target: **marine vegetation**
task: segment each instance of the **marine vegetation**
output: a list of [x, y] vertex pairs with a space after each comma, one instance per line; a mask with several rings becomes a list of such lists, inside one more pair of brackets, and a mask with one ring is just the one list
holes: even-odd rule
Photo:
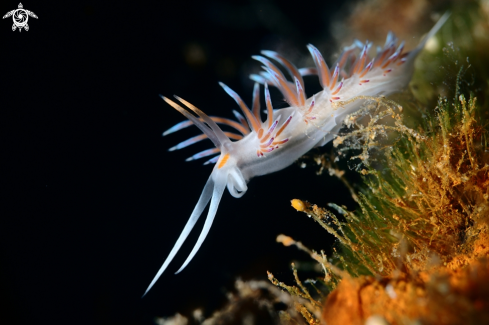
[[[452, 41], [432, 53], [423, 53], [418, 66], [440, 66], [429, 74], [440, 94], [433, 104], [433, 88], [415, 89], [392, 99], [360, 96], [352, 99], [362, 101], [362, 109], [345, 117], [345, 127], [334, 141], [336, 159], [331, 159], [329, 154], [312, 155], [304, 158], [317, 162], [321, 169], [343, 180], [358, 205], [353, 209], [331, 203], [325, 208], [302, 199], [292, 199], [292, 207], [308, 216], [337, 239], [331, 252], [312, 250], [289, 236], [279, 235], [276, 240], [286, 246], [295, 246], [319, 263], [323, 276], [300, 281], [300, 267], [292, 266], [296, 285], [282, 283], [269, 271], [269, 280], [295, 297], [295, 303], [286, 311], [280, 311], [283, 323], [336, 324], [476, 324], [489, 323], [489, 285], [486, 280], [489, 275], [489, 200], [488, 93], [487, 65], [477, 55], [463, 56], [472, 51], [457, 47], [456, 32]], [[349, 183], [348, 174], [358, 172], [364, 182], [360, 190]], [[416, 73], [412, 85], [425, 83], [427, 72]], [[482, 23], [478, 19], [463, 25], [466, 31]], [[346, 172], [338, 167], [340, 161], [346, 161], [351, 170]], [[449, 20], [447, 28], [455, 28]], [[463, 14], [453, 19], [462, 20]]]

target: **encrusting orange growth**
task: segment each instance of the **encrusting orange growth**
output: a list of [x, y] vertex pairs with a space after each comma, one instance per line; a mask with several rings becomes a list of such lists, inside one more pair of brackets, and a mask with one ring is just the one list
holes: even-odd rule
[[[486, 251], [482, 259], [477, 259], [472, 254], [459, 256], [464, 259], [470, 256], [468, 264], [459, 266], [455, 269], [449, 269], [449, 266], [439, 266], [426, 269], [419, 277], [404, 274], [378, 279], [371, 276], [363, 276], [356, 278], [349, 277], [343, 278], [337, 288], [328, 297], [323, 308], [322, 319], [328, 324], [363, 324], [370, 316], [379, 315], [390, 324], [403, 324], [403, 320], [421, 320], [421, 324], [489, 324], [489, 284], [487, 280], [489, 276], [489, 269], [488, 252]], [[483, 246], [487, 248], [489, 244], [487, 233], [485, 232]]]

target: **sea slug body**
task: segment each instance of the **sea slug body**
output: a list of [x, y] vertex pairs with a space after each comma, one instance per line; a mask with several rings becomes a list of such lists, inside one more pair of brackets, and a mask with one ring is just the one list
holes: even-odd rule
[[[179, 97], [175, 97], [186, 109], [170, 99], [162, 96], [165, 101], [189, 119], [167, 130], [164, 136], [194, 124], [204, 133], [173, 146], [170, 151], [183, 148], [209, 137], [216, 147], [196, 154], [186, 160], [191, 160], [218, 155], [205, 162], [216, 164], [190, 217], [175, 245], [143, 296], [150, 290], [175, 256], [209, 202], [210, 206], [203, 229], [192, 251], [177, 273], [184, 269], [199, 249], [209, 231], [217, 211], [219, 203], [226, 186], [232, 196], [239, 198], [247, 191], [247, 182], [253, 177], [278, 171], [288, 166], [311, 149], [325, 144], [332, 140], [339, 129], [345, 116], [354, 112], [360, 107], [362, 101], [355, 101], [338, 107], [337, 103], [343, 102], [358, 96], [371, 96], [388, 95], [399, 91], [406, 87], [412, 77], [414, 60], [429, 38], [435, 34], [450, 15], [445, 14], [416, 48], [410, 52], [405, 52], [403, 43], [399, 44], [393, 33], [389, 33], [383, 48], [378, 47], [376, 56], [370, 58], [371, 43], [354, 42], [352, 46], [346, 47], [334, 65], [329, 68], [319, 51], [313, 45], [307, 45], [316, 67], [299, 69], [280, 55], [271, 51], [262, 51], [263, 56], [253, 56], [263, 65], [264, 73], [250, 76], [255, 82], [251, 110], [236, 93], [224, 84], [220, 83], [223, 88], [239, 105], [244, 116], [234, 111], [239, 122], [224, 118], [208, 116], [196, 107]], [[303, 76], [317, 74], [323, 90], [309, 98], [306, 98]], [[274, 110], [271, 103], [268, 85], [279, 88], [290, 107]], [[266, 120], [262, 122], [259, 96], [260, 84], [264, 84], [264, 92], [267, 114]], [[271, 60], [278, 62], [292, 77], [292, 81], [288, 80], [281, 71]], [[223, 124], [233, 128], [237, 132], [223, 132], [217, 124]]]

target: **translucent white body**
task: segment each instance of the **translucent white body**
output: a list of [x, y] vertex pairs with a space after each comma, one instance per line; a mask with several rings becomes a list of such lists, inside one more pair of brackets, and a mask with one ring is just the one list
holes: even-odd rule
[[[248, 108], [237, 94], [226, 86], [221, 84], [225, 91], [237, 101], [245, 116], [235, 113], [240, 121], [239, 125], [235, 122], [216, 117], [209, 117], [193, 105], [180, 98], [175, 97], [197, 115], [194, 115], [176, 103], [163, 96], [164, 100], [188, 118], [190, 122], [182, 122], [163, 134], [167, 135], [188, 126], [193, 123], [205, 134], [188, 140], [170, 149], [179, 149], [206, 138], [210, 138], [216, 147], [193, 156], [187, 160], [192, 160], [219, 153], [221, 154], [207, 162], [215, 162], [215, 166], [204, 188], [200, 198], [181, 234], [164, 263], [147, 289], [145, 295], [165, 270], [182, 245], [210, 200], [211, 201], [207, 217], [202, 231], [193, 249], [184, 263], [176, 273], [180, 272], [188, 264], [200, 247], [208, 233], [216, 214], [219, 203], [226, 186], [233, 197], [241, 197], [247, 190], [247, 182], [254, 177], [278, 171], [290, 165], [313, 147], [321, 146], [333, 139], [345, 116], [357, 110], [362, 103], [358, 101], [343, 105], [336, 104], [361, 95], [370, 96], [389, 95], [406, 87], [412, 77], [414, 60], [429, 38], [434, 35], [450, 15], [445, 14], [432, 29], [415, 50], [403, 54], [403, 44], [397, 46], [397, 39], [389, 32], [384, 48], [378, 48], [376, 56], [371, 60], [368, 55], [371, 43], [363, 45], [359, 42], [345, 49], [335, 65], [335, 69], [329, 69], [318, 50], [310, 44], [308, 48], [315, 61], [316, 68], [297, 69], [289, 62], [275, 52], [263, 51], [264, 55], [279, 62], [294, 78], [294, 82], [288, 81], [277, 67], [266, 58], [261, 56], [253, 57], [264, 64], [264, 71], [260, 76], [254, 75], [250, 77], [256, 81], [265, 85], [265, 96], [268, 113], [266, 122], [261, 122], [259, 102], [259, 85], [255, 85], [252, 111]], [[324, 90], [307, 99], [305, 96], [302, 75], [317, 74]], [[267, 85], [273, 85], [280, 89], [286, 100], [292, 106], [273, 111]], [[235, 128], [240, 134], [223, 132], [216, 123], [222, 123]], [[353, 53], [360, 51], [358, 57], [353, 60]], [[229, 136], [238, 141], [230, 141]]]

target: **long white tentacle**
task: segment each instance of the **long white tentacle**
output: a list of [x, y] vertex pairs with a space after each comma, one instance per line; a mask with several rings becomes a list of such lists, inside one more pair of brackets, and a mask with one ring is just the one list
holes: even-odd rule
[[[172, 260], [181, 247], [201, 215], [207, 204], [211, 198], [213, 191], [214, 186], [213, 175], [211, 174], [195, 207], [188, 221], [170, 253], [160, 269], [148, 287], [143, 295], [143, 298], [156, 282]], [[215, 196], [215, 188], [213, 196]], [[217, 204], [215, 208], [217, 211]], [[213, 197], [213, 203], [215, 198]], [[211, 206], [212, 209], [212, 203]]]
[[183, 270], [192, 259], [197, 252], [200, 247], [205, 239], [210, 229], [217, 211], [221, 198], [227, 183], [227, 173], [218, 173], [216, 176], [217, 179], [214, 182], [214, 189], [207, 217], [202, 231], [193, 249], [190, 254], [186, 260], [180, 268], [175, 274], [177, 274]]

